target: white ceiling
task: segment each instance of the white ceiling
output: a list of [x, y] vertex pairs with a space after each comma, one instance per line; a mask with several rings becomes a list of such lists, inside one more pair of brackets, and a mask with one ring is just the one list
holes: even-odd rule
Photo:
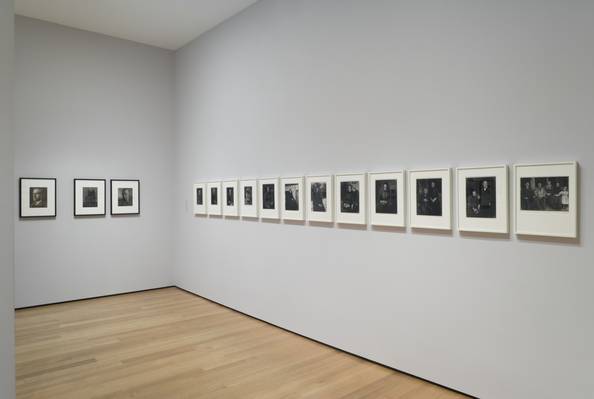
[[258, 0], [15, 0], [16, 14], [76, 28], [173, 50], [180, 48], [201, 34], [256, 2]]

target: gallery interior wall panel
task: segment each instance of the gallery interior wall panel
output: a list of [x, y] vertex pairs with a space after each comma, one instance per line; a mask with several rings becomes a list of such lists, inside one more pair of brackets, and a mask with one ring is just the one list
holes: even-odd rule
[[[173, 53], [164, 50], [26, 18], [18, 17], [16, 21], [16, 87], [15, 114], [16, 134], [15, 165], [17, 177], [40, 177], [57, 178], [57, 217], [53, 219], [16, 221], [16, 303], [18, 307], [171, 285], [171, 192], [173, 103]], [[142, 183], [141, 214], [132, 216], [110, 216], [108, 207], [106, 216], [78, 218], [73, 217], [73, 182], [74, 178], [96, 179], [140, 179]]]
[[13, 104], [14, 20], [14, 0], [0, 0], [0, 183], [2, 187], [0, 191], [0, 398], [11, 399], [15, 397], [14, 341], [14, 229], [13, 223], [14, 213], [14, 205], [13, 198], [16, 186], [13, 174]]
[[[175, 210], [175, 283], [186, 289], [291, 330], [407, 372], [486, 399], [590, 398], [594, 388], [591, 371], [594, 367], [594, 319], [592, 315], [594, 269], [593, 182], [594, 111], [594, 4], [585, 2], [525, 1], [484, 2], [396, 1], [261, 1], [176, 53], [176, 86], [175, 189], [172, 198]], [[324, 174], [566, 161], [578, 160], [581, 172], [581, 222], [578, 240], [519, 239], [513, 234], [496, 237], [457, 233], [406, 232], [199, 217], [192, 215], [192, 184], [220, 177], [237, 178], [320, 175]]]

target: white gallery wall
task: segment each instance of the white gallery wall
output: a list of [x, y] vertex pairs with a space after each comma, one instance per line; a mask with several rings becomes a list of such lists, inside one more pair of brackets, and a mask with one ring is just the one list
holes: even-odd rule
[[[594, 267], [593, 186], [594, 151], [594, 3], [549, 1], [445, 2], [439, 1], [263, 0], [176, 52], [176, 81], [175, 192], [168, 198], [175, 211], [175, 283], [183, 288], [288, 329], [413, 374], [486, 399], [568, 398], [587, 399], [594, 391], [594, 316]], [[198, 217], [191, 215], [192, 183], [212, 179], [268, 177], [331, 173], [577, 160], [581, 163], [581, 238], [571, 241], [433, 233], [391, 231]]]
[[14, 249], [13, 198], [15, 185], [13, 174], [13, 125], [12, 121], [13, 97], [14, 25], [14, 0], [0, 0], [0, 183], [1, 187], [0, 192], [0, 399], [12, 399], [15, 395], [14, 346]]
[[[16, 306], [21, 307], [171, 285], [171, 201], [173, 78], [173, 52], [21, 17], [16, 17], [15, 166], [16, 177], [57, 177], [57, 219], [19, 220], [16, 215]], [[106, 178], [119, 178], [140, 179], [141, 216], [73, 218], [73, 178]]]

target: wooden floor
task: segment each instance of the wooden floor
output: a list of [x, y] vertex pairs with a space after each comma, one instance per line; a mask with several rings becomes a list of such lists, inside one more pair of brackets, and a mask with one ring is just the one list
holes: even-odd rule
[[352, 356], [269, 325], [175, 288], [157, 290], [22, 310], [16, 314], [17, 398], [70, 399], [105, 398], [218, 398], [264, 399], [289, 398], [375, 398], [438, 399], [460, 398], [464, 396]]

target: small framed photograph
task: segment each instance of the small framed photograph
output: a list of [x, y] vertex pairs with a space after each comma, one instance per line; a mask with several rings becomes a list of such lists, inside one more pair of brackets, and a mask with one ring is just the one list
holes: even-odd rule
[[106, 216], [106, 179], [74, 179], [74, 216]]
[[258, 188], [256, 180], [242, 180], [239, 185], [240, 211], [241, 217], [252, 218], [258, 218], [258, 201], [257, 196]]
[[211, 182], [207, 184], [206, 190], [207, 192], [207, 211], [208, 215], [213, 215], [217, 216], [222, 215], [221, 194], [221, 182]]
[[515, 183], [515, 230], [517, 235], [528, 235], [573, 238], [577, 238], [578, 232], [578, 203], [577, 199], [578, 187], [578, 163], [570, 162], [539, 164], [522, 164], [514, 165]]
[[506, 165], [487, 167], [463, 167], [456, 170], [457, 177], [458, 207], [458, 230], [465, 232], [475, 232], [505, 234], [509, 233], [508, 210], [508, 169]]
[[197, 183], [193, 185], [193, 213], [196, 215], [204, 215], [207, 213], [205, 193], [206, 191], [206, 183]]
[[280, 210], [279, 197], [279, 178], [274, 178], [270, 179], [258, 180], [259, 190], [259, 195], [260, 207], [259, 212], [261, 218], [270, 219], [279, 219], [280, 215], [279, 208]]
[[420, 170], [409, 171], [409, 203], [411, 208], [410, 217], [410, 224], [412, 228], [446, 230], [451, 230], [452, 226], [451, 221], [451, 171], [448, 167], [444, 169]]
[[46, 217], [51, 218], [57, 216], [56, 191], [56, 184], [57, 180], [54, 178], [20, 178], [19, 182], [20, 188], [19, 212], [20, 218], [37, 218]]
[[303, 221], [305, 215], [304, 208], [303, 191], [304, 181], [304, 177], [298, 177], [294, 178], [281, 178], [281, 214], [283, 220], [292, 220]]
[[404, 180], [404, 171], [395, 172], [373, 173], [369, 174], [370, 208], [370, 221], [371, 225], [401, 227], [405, 227], [405, 222], [404, 189], [405, 185]]
[[136, 215], [140, 214], [140, 203], [139, 205], [140, 195], [139, 190], [140, 184], [140, 180], [113, 179], [110, 181], [111, 187], [111, 215]]
[[331, 223], [333, 222], [333, 207], [334, 202], [333, 193], [334, 189], [333, 184], [333, 175], [326, 175], [324, 176], [308, 176], [306, 179], [306, 190], [307, 217], [308, 221]]
[[335, 209], [337, 222], [345, 224], [366, 224], [366, 174], [345, 174], [335, 176], [335, 191], [337, 194]]
[[222, 183], [222, 187], [223, 201], [222, 205], [223, 209], [223, 215], [228, 216], [236, 217], [239, 215], [238, 196], [238, 184], [237, 179], [233, 181], [226, 181]]

